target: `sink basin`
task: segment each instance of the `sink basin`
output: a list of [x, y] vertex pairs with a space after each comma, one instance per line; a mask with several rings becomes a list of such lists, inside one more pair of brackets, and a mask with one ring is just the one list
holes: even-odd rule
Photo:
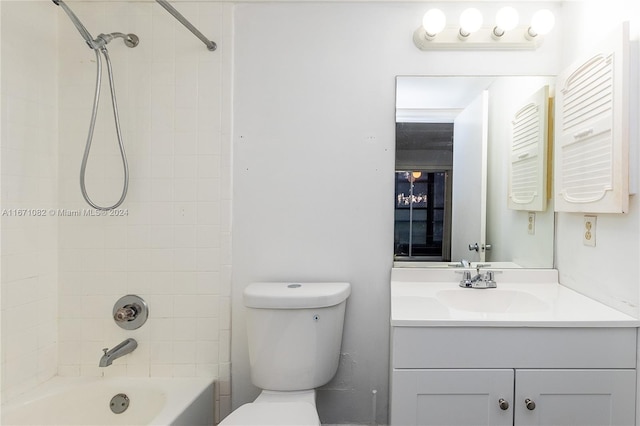
[[461, 270], [457, 268], [412, 268], [393, 268], [391, 275], [391, 326], [396, 327], [602, 327], [640, 327], [639, 320], [581, 294], [558, 283], [557, 270], [545, 269], [500, 269], [497, 288], [485, 289], [460, 288]]
[[545, 311], [549, 308], [548, 304], [543, 301], [533, 294], [523, 291], [503, 289], [455, 289], [441, 290], [436, 293], [436, 299], [441, 303], [451, 309], [472, 312], [501, 313], [525, 313]]

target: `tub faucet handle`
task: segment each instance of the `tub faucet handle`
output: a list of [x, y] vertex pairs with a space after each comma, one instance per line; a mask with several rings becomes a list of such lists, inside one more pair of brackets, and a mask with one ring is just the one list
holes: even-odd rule
[[146, 321], [148, 317], [149, 311], [147, 304], [142, 298], [136, 295], [125, 295], [118, 300], [115, 304], [112, 311], [113, 318], [117, 325], [122, 328], [128, 330], [133, 330], [142, 326]]
[[114, 315], [114, 319], [118, 322], [131, 321], [135, 319], [137, 315], [137, 310], [128, 304], [127, 306], [118, 309]]
[[104, 353], [106, 355], [109, 349], [110, 348], [103, 348], [102, 350]]

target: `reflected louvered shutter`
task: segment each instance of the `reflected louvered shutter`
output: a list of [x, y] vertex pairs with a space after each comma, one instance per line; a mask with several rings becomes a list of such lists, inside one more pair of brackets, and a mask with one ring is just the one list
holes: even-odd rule
[[548, 113], [549, 89], [546, 85], [525, 101], [512, 118], [511, 147], [508, 207], [515, 210], [542, 211], [546, 210], [547, 164]]
[[558, 78], [556, 121], [555, 203], [556, 211], [601, 213], [622, 213], [628, 211], [628, 93], [629, 46], [628, 25], [624, 25], [603, 43], [602, 47], [588, 58], [562, 73]]

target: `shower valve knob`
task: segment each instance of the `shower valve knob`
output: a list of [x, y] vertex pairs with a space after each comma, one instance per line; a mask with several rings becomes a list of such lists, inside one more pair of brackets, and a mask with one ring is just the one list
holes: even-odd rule
[[134, 320], [136, 318], [137, 314], [137, 310], [130, 306], [126, 306], [117, 310], [114, 316], [114, 319], [119, 322], [130, 321]]
[[112, 315], [115, 322], [121, 328], [128, 330], [133, 330], [142, 326], [148, 318], [149, 312], [148, 306], [143, 299], [136, 295], [127, 295], [120, 298], [115, 304], [113, 308]]

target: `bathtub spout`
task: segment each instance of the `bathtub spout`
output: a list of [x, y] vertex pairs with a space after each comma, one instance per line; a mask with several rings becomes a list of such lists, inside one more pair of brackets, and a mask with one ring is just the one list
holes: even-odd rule
[[107, 348], [103, 349], [104, 353], [99, 362], [99, 367], [106, 367], [112, 364], [113, 360], [114, 360], [134, 351], [137, 347], [137, 340], [130, 338], [128, 338], [110, 350]]

